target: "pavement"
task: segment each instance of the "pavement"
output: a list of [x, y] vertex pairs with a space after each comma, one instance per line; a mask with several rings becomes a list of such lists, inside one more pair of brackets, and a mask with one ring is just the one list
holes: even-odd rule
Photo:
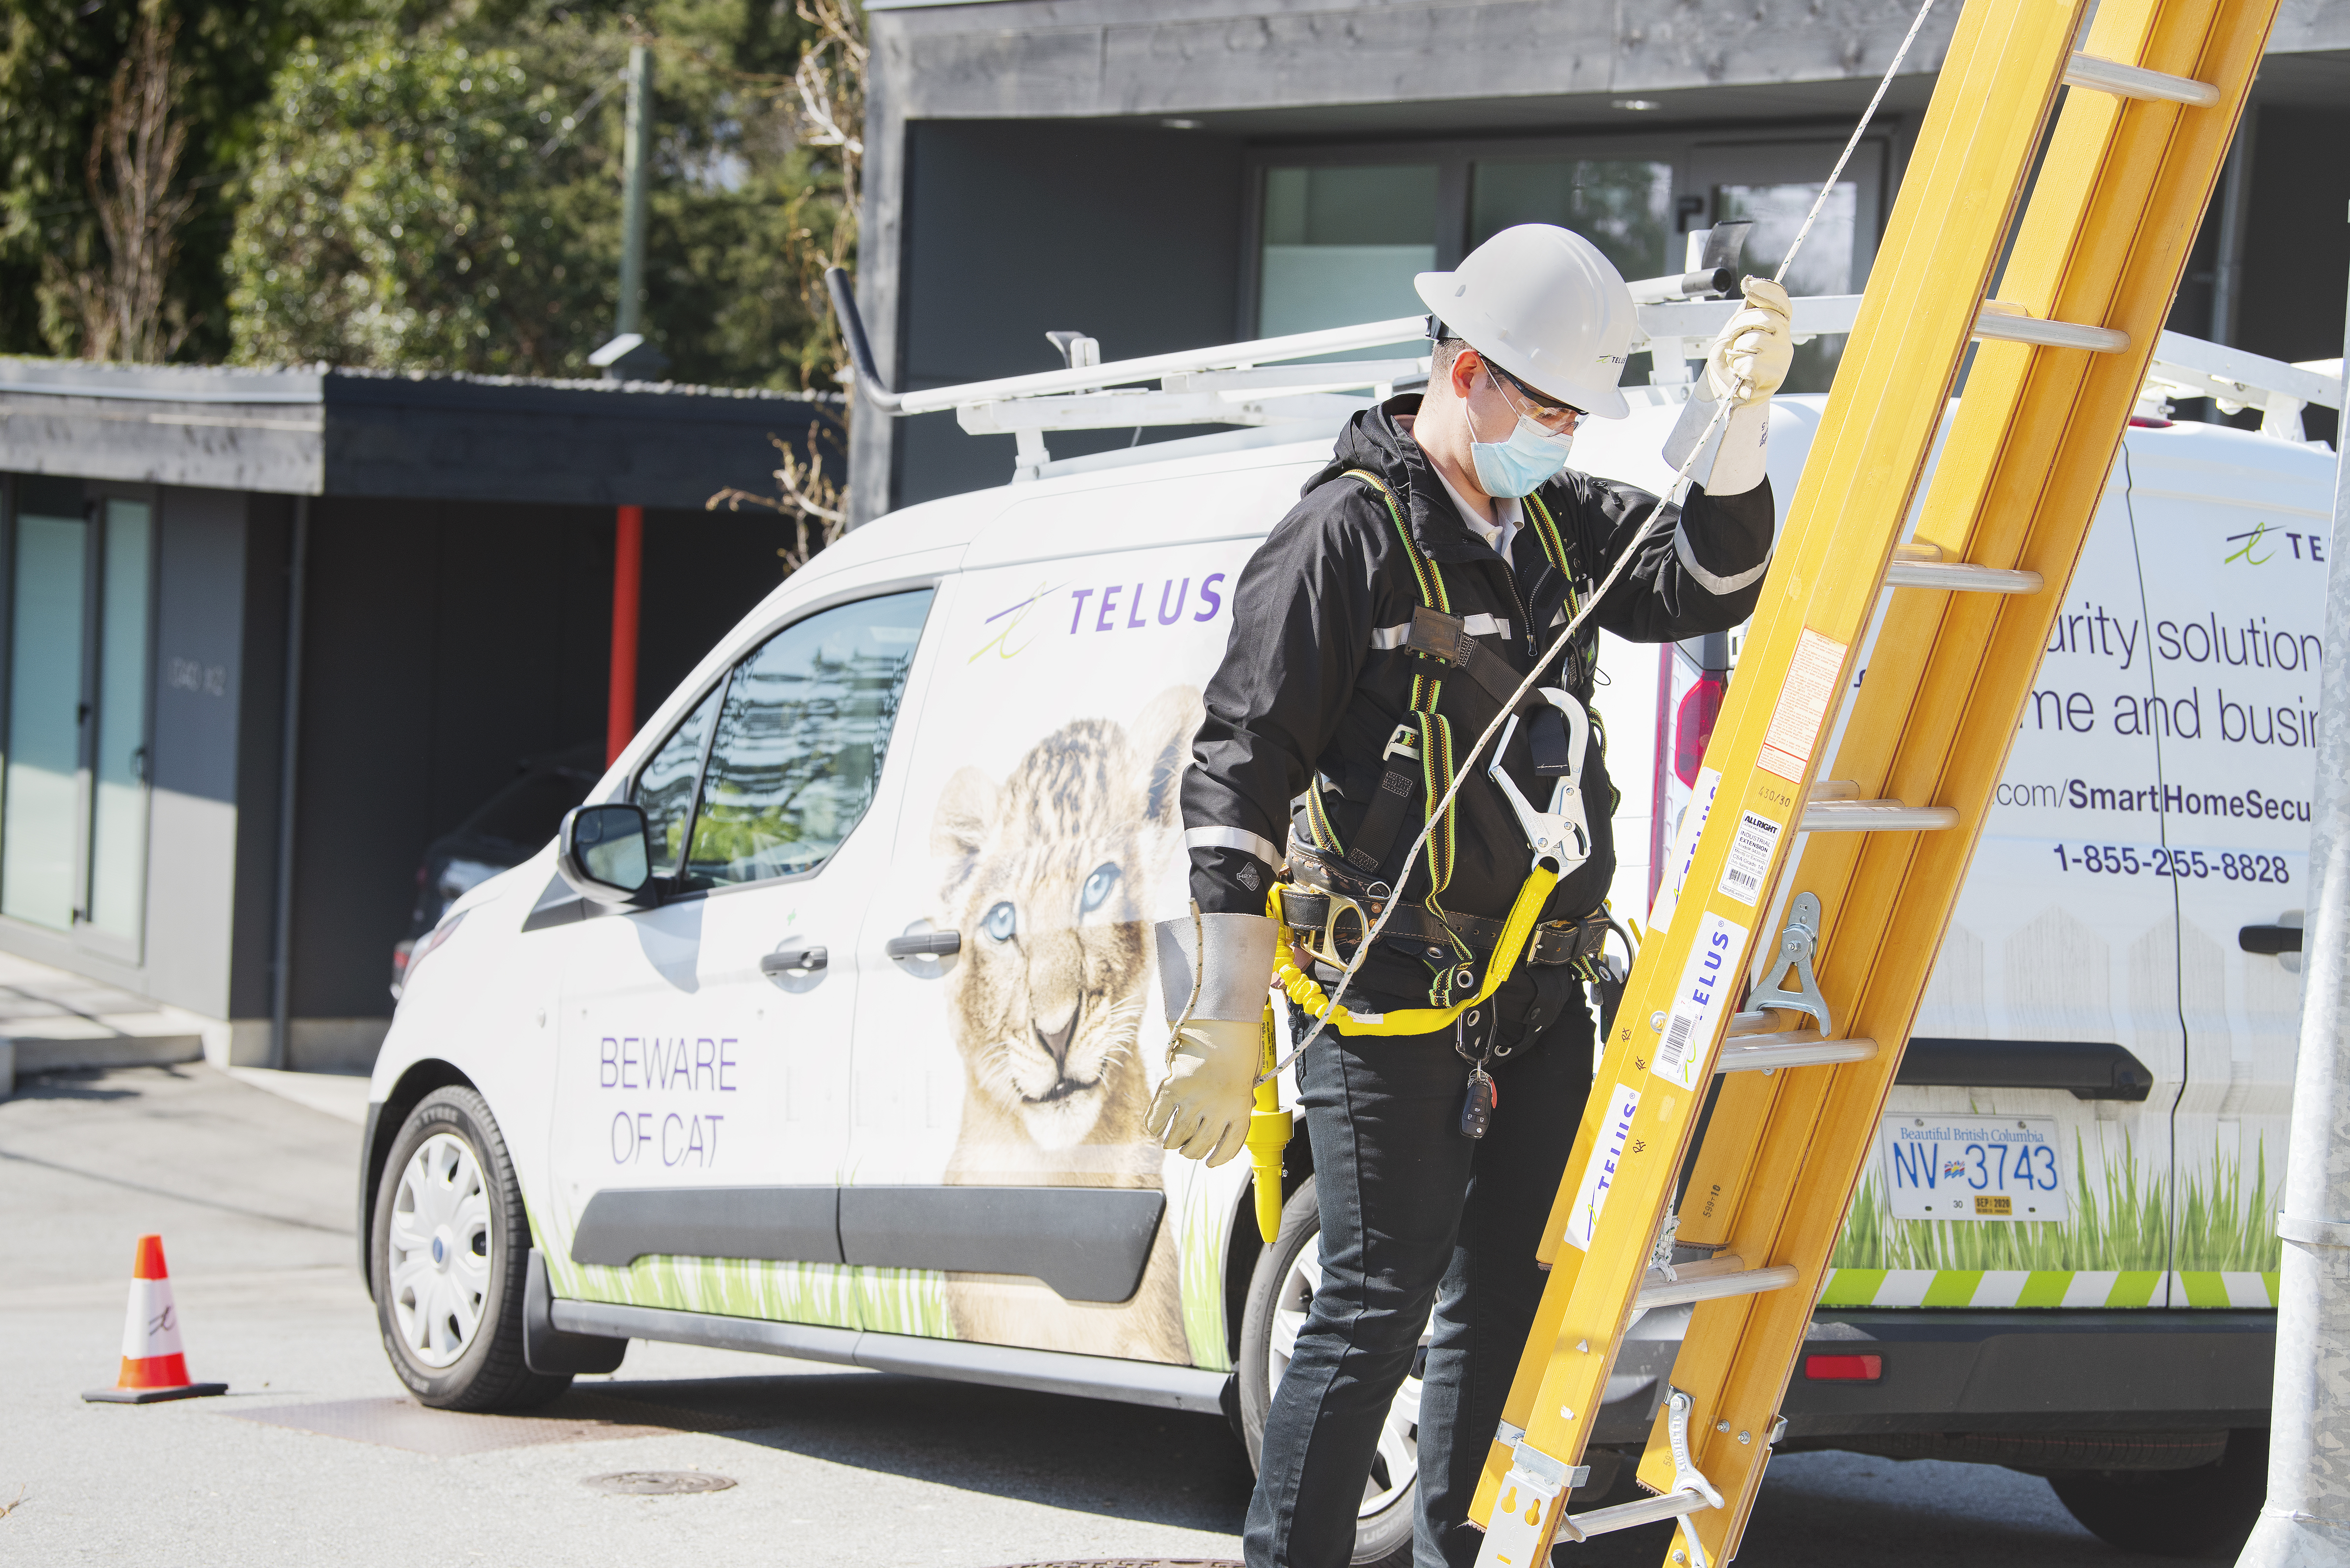
[[[14, 1241], [0, 1303], [0, 1563], [124, 1565], [494, 1563], [705, 1568], [723, 1563], [982, 1568], [1043, 1562], [1233, 1559], [1251, 1482], [1243, 1454], [1221, 1419], [696, 1348], [634, 1344], [620, 1369], [525, 1417], [469, 1417], [416, 1407], [390, 1372], [353, 1255], [354, 1081], [292, 1085], [193, 1064], [34, 1075], [0, 1109], [0, 1232]], [[2105, 1546], [2071, 1521], [2043, 1480], [1994, 1468], [1793, 1453], [1777, 1459], [1739, 1561], [1752, 1568], [1876, 1563], [1896, 1551], [1910, 1568], [2153, 1565]], [[134, 1239], [151, 1230], [164, 1236], [192, 1376], [229, 1382], [227, 1397], [142, 1407], [84, 1404], [80, 1391], [112, 1381]], [[1559, 1559], [1605, 1568], [1656, 1568], [1669, 1550], [1669, 1525], [1605, 1538]], [[650, 1496], [598, 1490], [596, 1478], [648, 1470], [731, 1480], [728, 1489]]]
[[203, 1057], [204, 1019], [82, 976], [12, 954], [0, 953], [0, 1098], [6, 1096], [11, 1074], [27, 1074], [68, 1066], [99, 1066], [192, 1061]]

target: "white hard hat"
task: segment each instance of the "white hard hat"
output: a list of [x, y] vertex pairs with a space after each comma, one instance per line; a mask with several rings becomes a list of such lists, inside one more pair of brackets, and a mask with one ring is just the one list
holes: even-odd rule
[[1504, 370], [1546, 396], [1603, 418], [1622, 418], [1628, 409], [1618, 385], [1636, 326], [1636, 305], [1619, 272], [1592, 243], [1566, 229], [1548, 224], [1523, 224], [1499, 232], [1471, 252], [1454, 271], [1418, 274], [1414, 283], [1419, 296], [1450, 331]]

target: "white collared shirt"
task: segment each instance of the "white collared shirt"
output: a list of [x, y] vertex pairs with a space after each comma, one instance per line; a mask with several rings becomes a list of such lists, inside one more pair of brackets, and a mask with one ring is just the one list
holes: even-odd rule
[[1431, 462], [1430, 466], [1468, 526], [1507, 563], [1511, 560], [1510, 550], [1515, 534], [1523, 523], [1523, 505], [1517, 498], [1493, 497], [1492, 504], [1498, 522], [1488, 522], [1482, 510], [1472, 504]]

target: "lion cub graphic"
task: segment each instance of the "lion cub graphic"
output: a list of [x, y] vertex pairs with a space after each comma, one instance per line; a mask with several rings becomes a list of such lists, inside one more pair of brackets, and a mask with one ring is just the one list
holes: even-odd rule
[[[948, 1009], [967, 1077], [962, 1127], [944, 1180], [971, 1185], [1160, 1186], [1162, 1151], [1142, 1128], [1150, 1093], [1137, 1037], [1145, 1009], [1147, 898], [1179, 853], [1181, 836], [1176, 786], [1203, 710], [1197, 689], [1179, 685], [1160, 692], [1125, 725], [1109, 719], [1078, 719], [1038, 741], [1000, 784], [975, 767], [962, 768], [946, 783], [932, 824], [932, 850], [942, 865], [941, 924], [963, 932], [962, 957], [949, 981]], [[1162, 1219], [1137, 1297], [1124, 1303], [1067, 1302], [1043, 1283], [991, 1275], [950, 1274], [945, 1297], [958, 1338], [1185, 1364], [1191, 1359], [1182, 1324], [1171, 1216]]]

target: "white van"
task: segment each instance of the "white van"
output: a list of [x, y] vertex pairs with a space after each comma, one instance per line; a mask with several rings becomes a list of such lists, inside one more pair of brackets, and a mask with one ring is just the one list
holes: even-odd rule
[[[1213, 1170], [1159, 1150], [1140, 1128], [1164, 1056], [1146, 928], [1187, 900], [1175, 783], [1229, 630], [1232, 581], [1329, 451], [1326, 425], [1311, 439], [1216, 436], [1045, 467], [1043, 478], [906, 509], [827, 548], [718, 642], [588, 797], [563, 841], [466, 894], [421, 943], [375, 1074], [360, 1174], [361, 1257], [395, 1369], [425, 1403], [473, 1409], [526, 1405], [619, 1362], [629, 1337], [687, 1342], [1228, 1414], [1251, 1447], [1318, 1273], [1309, 1144], [1291, 1144], [1284, 1235], [1259, 1244], [1242, 1160]], [[2279, 1254], [2268, 1217], [2283, 1171], [2332, 457], [2296, 440], [2150, 421], [2129, 431], [1906, 1058], [1880, 1157], [1842, 1243], [1787, 1403], [1785, 1444], [1996, 1462], [2047, 1473], [2084, 1522], [2117, 1543], [2172, 1551], [2248, 1486], [2259, 1501]], [[1736, 635], [1667, 649], [1610, 645], [1599, 699], [1622, 795], [1614, 910], [1637, 934], [1686, 811]], [[1643, 1445], [1687, 1311], [1650, 1314], [1612, 1378], [1594, 1460]], [[1399, 1397], [1362, 1511], [1358, 1563], [1409, 1550], [1418, 1384]], [[1669, 403], [1585, 432], [1577, 464], [1661, 489]], [[1770, 462], [1783, 508], [1819, 417], [1818, 399], [1778, 400]], [[2012, 1123], [2041, 1153], [2004, 1164], [1986, 1129]]]

